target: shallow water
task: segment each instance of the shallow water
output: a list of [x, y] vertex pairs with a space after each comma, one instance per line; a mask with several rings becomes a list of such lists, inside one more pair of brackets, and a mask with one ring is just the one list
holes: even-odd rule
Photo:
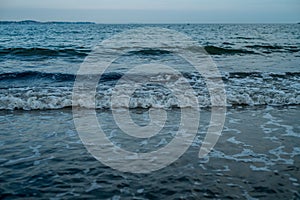
[[[281, 107], [268, 107], [251, 108], [239, 107], [228, 110], [223, 133], [212, 152], [206, 157], [199, 160], [198, 155], [200, 146], [206, 132], [210, 116], [210, 110], [202, 110], [199, 130], [193, 144], [181, 158], [167, 167], [149, 174], [134, 174], [121, 172], [110, 168], [97, 161], [87, 150], [82, 143], [75, 129], [71, 110], [23, 111], [1, 111], [0, 123], [1, 127], [1, 139], [0, 148], [1, 152], [0, 165], [1, 182], [0, 187], [1, 198], [17, 198], [24, 197], [32, 199], [48, 198], [53, 199], [63, 199], [67, 198], [80, 199], [87, 198], [110, 199], [166, 199], [196, 199], [233, 199], [237, 198], [250, 199], [256, 198], [267, 199], [273, 198], [280, 199], [296, 199], [300, 198], [299, 190], [300, 184], [299, 168], [300, 164], [300, 127], [298, 121], [300, 114], [299, 106]], [[180, 115], [180, 109], [171, 109], [170, 111], [173, 121], [168, 124], [170, 128], [153, 140], [147, 139], [139, 141], [125, 140], [124, 136], [116, 129], [115, 124], [111, 119], [111, 112], [103, 110], [97, 110], [97, 116], [103, 129], [112, 141], [124, 148], [130, 148], [134, 147], [136, 151], [145, 151], [163, 146], [172, 136], [172, 131], [176, 133], [176, 120]], [[149, 120], [147, 110], [133, 110], [131, 114], [136, 123], [141, 124], [145, 123]]]

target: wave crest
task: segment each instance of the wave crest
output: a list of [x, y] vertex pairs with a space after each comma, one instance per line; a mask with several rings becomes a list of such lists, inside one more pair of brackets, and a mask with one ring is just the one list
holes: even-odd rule
[[25, 57], [32, 56], [41, 56], [60, 57], [66, 57], [70, 56], [83, 57], [87, 56], [90, 51], [91, 50], [79, 49], [57, 49], [39, 48], [3, 48], [5, 49], [0, 49], [0, 55], [5, 56], [9, 55], [18, 56], [27, 56]]
[[[283, 74], [253, 72], [249, 73], [236, 72], [222, 75], [226, 91], [227, 101], [227, 106], [248, 106], [271, 105], [281, 106], [288, 105], [300, 105], [300, 73], [281, 73]], [[72, 99], [73, 87], [53, 87], [34, 87], [14, 88], [0, 89], [0, 109], [8, 110], [21, 109], [27, 110], [44, 109], [59, 109], [73, 106], [85, 108], [93, 108], [94, 103], [86, 96], [82, 95], [76, 99]], [[187, 101], [183, 103], [178, 101], [176, 97], [168, 90], [168, 86], [154, 83], [150, 83], [135, 91], [134, 95], [130, 97], [130, 103], [126, 106], [126, 100], [119, 99], [115, 105], [111, 105], [111, 99], [113, 91], [113, 84], [108, 84], [104, 79], [103, 82], [99, 82], [95, 98], [95, 105], [97, 109], [110, 109], [111, 107], [146, 108], [163, 108], [168, 109], [178, 107], [182, 108], [191, 106], [188, 100], [189, 96], [184, 94]], [[200, 107], [211, 107], [210, 96], [204, 80], [200, 75], [194, 74], [189, 74], [184, 76], [188, 81], [194, 90], [196, 96], [197, 96]], [[114, 76], [107, 74], [107, 81], [111, 81], [111, 77], [117, 79], [122, 75]], [[166, 84], [176, 84], [177, 78], [175, 77], [167, 80], [171, 80]], [[124, 87], [132, 87], [132, 84], [125, 83]], [[119, 98], [126, 94], [119, 94]], [[158, 76], [159, 80], [164, 76]]]

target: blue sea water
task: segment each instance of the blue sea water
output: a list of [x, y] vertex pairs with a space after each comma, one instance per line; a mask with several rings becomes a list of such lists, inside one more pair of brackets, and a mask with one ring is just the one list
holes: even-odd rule
[[[201, 45], [211, 56], [223, 76], [227, 88], [228, 106], [235, 105], [281, 105], [300, 104], [299, 93], [299, 63], [300, 59], [299, 24], [212, 24], [170, 25], [132, 25], [70, 24], [60, 25], [56, 24], [32, 25], [12, 25], [1, 25], [0, 48], [0, 83], [1, 87], [0, 102], [0, 109], [58, 109], [72, 106], [70, 95], [76, 74], [81, 64], [89, 53], [104, 40], [109, 38], [118, 33], [131, 29], [150, 26], [171, 29], [186, 34]], [[176, 65], [184, 72], [186, 67], [177, 60], [173, 62], [174, 57], [158, 52], [138, 51], [118, 61], [113, 71], [104, 75], [106, 81], [117, 80], [135, 64], [129, 61], [140, 59], [140, 63], [147, 62], [152, 59], [161, 60], [166, 63]], [[196, 89], [201, 82], [197, 76], [187, 71], [186, 77], [190, 78], [191, 83]], [[98, 108], [107, 108], [101, 97], [106, 94], [99, 94], [97, 101]], [[41, 97], [33, 104], [26, 103], [37, 96]], [[139, 102], [144, 109], [150, 102]], [[169, 107], [172, 105], [160, 105], [164, 107]], [[209, 106], [203, 102], [203, 107]]]
[[[270, 199], [299, 199], [300, 131], [299, 121], [300, 87], [300, 24], [162, 24], [158, 25], [126, 24], [119, 25], [99, 24], [0, 24], [0, 194], [0, 198], [7, 199], [23, 198], [28, 199], [202, 199]], [[120, 131], [111, 115], [110, 98], [113, 94], [112, 89], [118, 80], [135, 65], [159, 60], [180, 70], [194, 90], [201, 109], [201, 125], [191, 147], [180, 159], [165, 168], [149, 174], [131, 174], [112, 169], [96, 160], [85, 148], [79, 137], [73, 122], [72, 105], [81, 109], [90, 108], [85, 101], [73, 102], [72, 95], [74, 82], [80, 66], [101, 42], [127, 30], [145, 27], [164, 28], [184, 33], [202, 46], [211, 57], [221, 74], [227, 98], [226, 103], [227, 109], [225, 125], [221, 137], [207, 159], [198, 159], [198, 152], [208, 128], [211, 115], [209, 95], [205, 81], [201, 75], [190, 70], [188, 66], [169, 53], [158, 49], [134, 49], [128, 54], [115, 61], [109, 70], [103, 74], [96, 90], [95, 101], [98, 119], [107, 135], [116, 144], [131, 151], [144, 152], [165, 146], [177, 131], [180, 114], [180, 106], [175, 97], [163, 87], [154, 85], [136, 91], [127, 106], [122, 102], [112, 106], [122, 108], [127, 107], [131, 109], [131, 117], [142, 126], [149, 122], [149, 108], [164, 108], [169, 114], [168, 129], [156, 138], [134, 141], [129, 141]], [[151, 78], [158, 79], [167, 79], [159, 74]], [[144, 78], [142, 74], [135, 74], [136, 77]], [[119, 44], [114, 44], [113, 48], [117, 49]]]

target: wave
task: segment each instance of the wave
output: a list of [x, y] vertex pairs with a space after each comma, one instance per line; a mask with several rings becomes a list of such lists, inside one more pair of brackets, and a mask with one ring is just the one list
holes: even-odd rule
[[275, 46], [269, 45], [248, 45], [244, 47], [250, 48], [259, 49], [259, 48], [268, 49], [274, 50], [283, 49], [283, 47], [274, 45]]
[[267, 51], [262, 53], [268, 53], [277, 52], [286, 51], [291, 53], [295, 53], [300, 51], [300, 49], [296, 46], [286, 46], [270, 45], [246, 45], [248, 46], [244, 46], [247, 48], [261, 50], [265, 50]]
[[239, 49], [223, 48], [215, 46], [205, 46], [204, 48], [207, 52], [208, 54], [213, 55], [222, 55], [226, 54], [224, 55], [241, 54], [257, 54], [253, 51], [249, 51], [244, 49]]
[[[224, 86], [226, 91], [227, 101], [227, 106], [249, 106], [272, 105], [280, 106], [291, 105], [300, 105], [300, 73], [269, 73], [251, 72], [247, 73], [243, 72], [236, 72], [234, 73], [228, 73], [223, 75]], [[85, 95], [79, 96], [75, 99], [72, 99], [73, 86], [63, 87], [49, 87], [28, 87], [0, 89], [0, 109], [5, 110], [23, 109], [24, 110], [49, 109], [60, 109], [74, 106], [82, 108], [92, 108], [93, 103], [89, 97]], [[187, 93], [185, 102], [179, 102], [177, 98], [167, 88], [171, 85], [175, 86], [181, 83], [180, 81], [166, 77], [170, 82], [165, 85], [157, 84], [157, 82], [143, 86], [143, 88], [137, 89], [134, 94], [130, 97], [130, 102], [128, 106], [126, 102], [123, 97], [127, 95], [125, 92], [127, 88], [131, 88], [134, 83], [122, 83], [125, 90], [119, 90], [117, 97], [121, 97], [118, 101], [114, 101], [114, 105], [110, 105], [113, 92], [113, 85], [106, 84], [100, 82], [98, 86], [95, 98], [96, 109], [110, 109], [111, 107], [118, 108], [163, 108], [165, 109], [190, 107], [189, 98]], [[194, 90], [194, 94], [198, 99], [199, 107], [211, 107], [210, 96], [204, 80], [199, 74], [190, 74], [186, 77]], [[111, 73], [106, 75], [108, 82], [113, 76]], [[160, 76], [156, 78], [162, 79], [164, 77]], [[118, 75], [114, 77], [118, 79], [120, 74]], [[164, 81], [159, 82], [164, 84]]]
[[165, 50], [153, 49], [143, 49], [141, 50], [135, 51], [131, 51], [127, 54], [132, 55], [160, 55], [167, 54], [171, 54], [171, 52]]
[[[300, 50], [297, 46], [281, 46], [273, 45], [275, 46], [269, 45], [248, 45], [244, 47], [247, 49], [242, 49], [226, 48], [215, 46], [210, 45], [208, 46], [204, 46], [205, 51], [210, 55], [235, 55], [254, 54], [258, 54], [258, 52], [257, 51], [247, 50], [248, 49], [261, 50], [265, 50], [265, 51], [261, 53], [270, 53], [274, 52], [287, 51], [291, 53], [299, 52]], [[141, 49], [143, 50], [133, 51], [129, 52], [128, 55], [140, 55], [145, 56], [150, 55], [154, 56], [167, 54], [171, 54], [173, 52], [163, 50], [151, 49]], [[233, 45], [233, 44], [225, 42], [222, 44], [227, 45]], [[195, 49], [192, 46], [191, 49]]]
[[229, 72], [231, 73], [226, 73], [226, 76], [224, 77], [235, 78], [254, 78], [252, 77], [264, 78], [268, 77], [271, 78], [285, 78], [287, 79], [293, 77], [300, 77], [300, 72], [293, 72], [275, 73], [270, 73], [252, 72]]
[[[249, 45], [245, 46], [245, 49], [241, 49], [227, 48], [217, 46], [209, 45], [203, 47], [208, 54], [211, 55], [234, 55], [255, 54], [259, 54], [259, 52], [257, 52], [257, 50], [265, 50], [265, 51], [261, 53], [270, 53], [274, 52], [287, 51], [291, 53], [295, 53], [300, 51], [300, 49], [296, 46], [281, 46], [273, 45], [275, 46], [269, 45]], [[146, 56], [148, 55], [153, 56], [169, 54], [173, 53], [170, 51], [161, 50], [157, 49], [141, 49], [143, 50], [131, 51], [127, 54], [130, 55], [139, 55]], [[226, 42], [224, 42], [223, 45], [234, 45], [234, 44]], [[195, 47], [190, 47], [191, 50], [195, 49], [193, 48]], [[256, 51], [249, 50], [246, 49], [251, 49], [256, 50]]]
[[10, 80], [14, 80], [14, 81], [27, 79], [29, 80], [44, 79], [49, 79], [57, 81], [70, 81], [75, 80], [75, 75], [70, 74], [56, 73], [48, 73], [32, 71], [27, 71], [23, 72], [19, 72], [9, 73], [0, 74], [0, 81]]
[[[22, 72], [6, 73], [0, 74], [0, 82], [3, 81], [15, 81], [26, 80], [39, 80], [43, 81], [50, 80], [59, 82], [68, 81], [73, 81], [76, 79], [76, 75], [72, 74], [56, 73], [49, 73], [33, 71], [24, 71], [26, 72]], [[100, 83], [101, 82], [118, 80], [124, 75], [121, 73], [113, 72], [109, 72], [101, 75]], [[90, 77], [95, 76], [99, 77], [99, 75], [94, 74], [96, 75], [87, 75]]]
[[0, 55], [3, 56], [11, 55], [18, 56], [40, 56], [59, 57], [63, 57], [72, 56], [83, 57], [87, 56], [90, 51], [91, 50], [81, 49], [58, 49], [38, 48], [2, 48], [4, 49], [0, 49]]
[[[30, 57], [76, 57], [83, 58], [87, 56], [91, 51], [90, 49], [78, 48], [74, 49], [70, 48], [61, 49], [39, 48], [2, 48], [0, 51], [0, 56], [7, 56]], [[209, 55], [225, 55], [259, 54], [256, 52], [251, 50], [243, 49], [226, 48], [215, 46], [209, 45], [211, 46], [205, 46], [203, 47]], [[262, 53], [270, 53], [274, 52], [287, 51], [291, 53], [299, 52], [300, 50], [297, 46], [287, 46], [287, 47], [267, 45], [246, 45], [245, 48], [257, 50], [265, 50], [267, 51]], [[131, 51], [126, 54], [128, 56], [132, 55], [145, 56], [156, 56], [170, 54], [173, 52], [164, 50], [154, 49], [143, 49], [141, 50]], [[226, 44], [231, 44], [229, 43], [223, 43]]]
[[239, 37], [234, 37], [234, 39], [238, 39], [247, 40], [255, 40], [260, 39], [262, 38], [257, 38], [249, 37], [237, 36]]
[[[23, 71], [25, 72], [20, 72], [6, 73], [0, 74], [0, 81], [7, 81], [14, 80], [12, 81], [27, 80], [38, 80], [36, 79], [45, 80], [51, 80], [60, 82], [65, 81], [75, 81], [76, 77], [76, 74], [54, 73], [50, 73], [34, 71]], [[263, 78], [267, 76], [269, 77], [276, 78], [300, 77], [300, 72], [271, 73], [250, 72], [232, 72], [223, 74], [223, 80], [225, 81], [230, 78], [252, 78], [256, 77]], [[120, 72], [107, 72], [101, 75], [100, 82], [104, 82], [117, 81], [125, 74]], [[194, 73], [183, 72], [182, 75], [187, 79], [191, 80], [197, 78], [201, 78]], [[136, 78], [136, 80], [140, 80], [145, 78], [146, 74], [133, 74]], [[97, 73], [93, 75], [85, 75], [93, 78], [93, 76], [100, 77]], [[171, 75], [176, 79], [177, 75]], [[137, 77], [140, 76], [140, 78]], [[164, 74], [159, 74], [162, 75]]]

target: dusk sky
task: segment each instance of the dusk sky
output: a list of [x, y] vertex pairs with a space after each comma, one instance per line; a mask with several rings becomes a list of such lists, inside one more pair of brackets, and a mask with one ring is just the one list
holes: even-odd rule
[[293, 23], [300, 22], [300, 0], [87, 0], [83, 1], [75, 0], [53, 0], [49, 1], [33, 0], [0, 0], [0, 20], [23, 20], [28, 19], [44, 21], [90, 21], [100, 23]]

